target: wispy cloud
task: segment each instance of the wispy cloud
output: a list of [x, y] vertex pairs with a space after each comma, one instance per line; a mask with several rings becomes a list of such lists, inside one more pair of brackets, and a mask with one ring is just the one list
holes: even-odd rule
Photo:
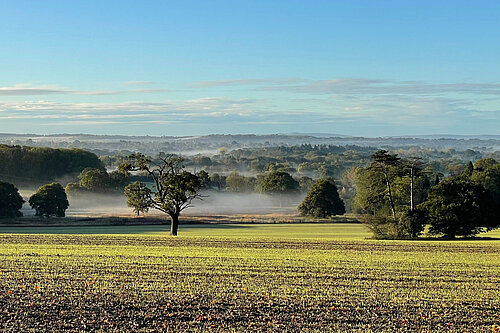
[[480, 108], [465, 100], [439, 97], [386, 95], [384, 96], [366, 96], [355, 99], [343, 99], [339, 96], [330, 96], [326, 98], [318, 98], [294, 99], [285, 111], [283, 106], [267, 100], [251, 99], [236, 99], [217, 97], [209, 97], [186, 100], [171, 100], [157, 103], [145, 102], [103, 103], [60, 103], [44, 101], [0, 102], [0, 119], [48, 119], [70, 121], [84, 120], [101, 121], [108, 121], [112, 119], [118, 122], [141, 122], [162, 123], [204, 121], [208, 119], [220, 119], [224, 124], [236, 121], [250, 124], [268, 122], [272, 124], [285, 123], [308, 124], [317, 124], [333, 122], [347, 122], [354, 121], [393, 124], [401, 126], [409, 123], [413, 125], [465, 121], [472, 118], [484, 121], [500, 121], [500, 114], [493, 109]]
[[168, 116], [172, 116], [184, 118], [194, 115], [202, 115], [212, 117], [218, 117], [223, 115], [238, 114], [249, 114], [256, 111], [257, 106], [262, 105], [266, 101], [254, 99], [235, 99], [215, 97], [207, 97], [203, 98], [186, 100], [173, 100], [159, 103], [143, 102], [139, 101], [135, 102], [113, 103], [64, 103], [44, 101], [30, 101], [18, 102], [6, 101], [0, 102], [0, 119], [26, 119], [38, 117], [41, 118], [64, 118], [68, 119], [85, 118], [101, 119], [110, 118], [151, 118]]
[[488, 95], [500, 95], [500, 83], [468, 83], [464, 82], [452, 83], [430, 83], [423, 81], [403, 81], [365, 78], [338, 78], [326, 80], [308, 80], [300, 78], [276, 78], [272, 79], [241, 79], [195, 82], [191, 86], [197, 88], [235, 86], [253, 86], [253, 89], [261, 91], [278, 91], [294, 93], [327, 94], [351, 94], [355, 95], [378, 94], [432, 94], [455, 93], [485, 94]]
[[500, 95], [500, 83], [429, 83], [421, 81], [400, 81], [358, 78], [340, 78], [338, 79], [312, 81], [295, 84], [283, 85], [273, 85], [258, 87], [255, 89], [263, 91], [281, 91], [295, 93], [328, 94], [369, 95], [396, 94], [433, 94], [456, 93], [482, 94], [491, 95]]
[[306, 81], [300, 78], [262, 78], [260, 79], [237, 79], [227, 80], [205, 81], [200, 81], [192, 83], [191, 86], [195, 88], [221, 87], [228, 86], [241, 86], [264, 85], [283, 85], [301, 83]]
[[137, 86], [142, 86], [155, 84], [155, 82], [151, 81], [127, 81], [123, 82], [124, 85]]
[[169, 92], [172, 90], [164, 89], [136, 89], [114, 90], [72, 90], [64, 87], [52, 86], [35, 86], [27, 84], [18, 84], [8, 87], [0, 87], [0, 96], [24, 96], [47, 95], [119, 95], [135, 94], [150, 93], [164, 93]]
[[[213, 96], [185, 99], [166, 99], [160, 102], [138, 101], [105, 103], [101, 102], [76, 103], [47, 101], [0, 101], [0, 131], [8, 131], [15, 122], [23, 126], [31, 122], [34, 129], [39, 126], [73, 126], [84, 132], [79, 126], [104, 125], [133, 127], [135, 123], [145, 128], [157, 126], [159, 130], [169, 126], [178, 131], [197, 127], [203, 129], [220, 128], [226, 131], [235, 131], [239, 128], [247, 131], [267, 127], [273, 131], [300, 130], [305, 131], [328, 130], [353, 134], [353, 128], [387, 128], [385, 135], [411, 130], [415, 133], [428, 133], [449, 132], [449, 128], [463, 129], [469, 125], [493, 134], [498, 133], [500, 120], [500, 83], [455, 83], [439, 84], [416, 81], [403, 81], [350, 78], [330, 80], [308, 81], [297, 79], [261, 79], [216, 81], [204, 83], [206, 87], [217, 86], [244, 86], [243, 93], [231, 94], [238, 96], [252, 95], [257, 90], [265, 92], [262, 99]], [[58, 93], [80, 95], [111, 95], [135, 93], [160, 93], [166, 91], [162, 89], [143, 89], [76, 91], [56, 86], [17, 85], [0, 89], [0, 94], [12, 96], [27, 94], [29, 90], [51, 91], [46, 100]], [[275, 90], [290, 93], [285, 99], [282, 94], [274, 94]]]
[[131, 89], [127, 90], [106, 90], [84, 91], [75, 91], [69, 92], [69, 93], [77, 95], [125, 95], [130, 94], [153, 93], [164, 93], [169, 92], [172, 90], [164, 89]]
[[45, 85], [35, 86], [28, 84], [16, 84], [16, 85], [5, 87], [0, 87], [0, 96], [27, 96], [40, 95], [61, 94], [65, 94], [69, 91], [65, 89], [58, 86], [53, 86]]

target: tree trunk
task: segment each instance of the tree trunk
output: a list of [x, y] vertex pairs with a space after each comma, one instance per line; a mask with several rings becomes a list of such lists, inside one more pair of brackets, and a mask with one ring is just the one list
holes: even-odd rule
[[177, 236], [177, 233], [179, 221], [179, 216], [177, 215], [171, 215], [171, 230], [170, 235], [173, 236]]
[[414, 209], [414, 169], [412, 165], [411, 170], [411, 181], [410, 198], [410, 211], [413, 211]]
[[387, 187], [388, 191], [389, 200], [391, 207], [393, 217], [397, 216], [396, 215], [395, 207], [392, 195], [392, 193], [389, 179], [387, 173], [384, 173]]

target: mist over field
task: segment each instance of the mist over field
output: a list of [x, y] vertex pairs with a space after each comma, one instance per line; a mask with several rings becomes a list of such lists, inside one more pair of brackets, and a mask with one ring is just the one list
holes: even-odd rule
[[[201, 200], [194, 200], [192, 206], [183, 211], [181, 215], [206, 215], [229, 214], [267, 214], [281, 212], [295, 212], [297, 206], [303, 199], [305, 194], [275, 196], [255, 193], [238, 193], [216, 192], [209, 192], [202, 195], [206, 196]], [[125, 196], [119, 195], [114, 195], [93, 194], [71, 199], [67, 215], [126, 215], [134, 214], [131, 207], [127, 207]], [[154, 214], [165, 214], [157, 210], [152, 209], [145, 215]]]
[[[296, 212], [296, 208], [305, 197], [305, 193], [284, 195], [272, 195], [256, 193], [235, 193], [210, 191], [202, 193], [204, 197], [200, 200], [194, 200], [192, 206], [183, 211], [181, 215], [207, 215], [230, 214], [261, 214], [284, 213], [292, 213]], [[132, 208], [127, 206], [125, 196], [117, 194], [104, 194], [90, 193], [88, 194], [82, 194], [77, 197], [73, 197], [68, 198], [70, 205], [66, 212], [66, 216], [89, 216], [134, 215]], [[33, 216], [35, 212], [28, 204], [28, 199], [35, 191], [35, 189], [22, 189], [20, 192], [26, 202], [23, 206], [22, 212], [24, 216]], [[165, 215], [165, 218], [170, 218], [165, 213], [152, 209], [145, 215]]]
[[193, 202], [194, 207], [190, 208], [185, 211], [186, 214], [198, 214], [202, 215], [219, 214], [267, 214], [281, 212], [295, 212], [297, 206], [304, 198], [306, 194], [280, 195], [271, 195], [255, 193], [239, 193], [217, 192], [210, 192], [208, 197]]

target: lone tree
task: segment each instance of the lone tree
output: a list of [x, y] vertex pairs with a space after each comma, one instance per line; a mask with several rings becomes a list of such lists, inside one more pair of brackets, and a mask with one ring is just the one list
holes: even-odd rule
[[315, 217], [325, 217], [337, 215], [343, 215], [345, 212], [345, 207], [344, 203], [340, 198], [337, 188], [333, 179], [328, 177], [316, 181], [313, 185], [303, 201], [298, 208], [299, 212], [303, 215], [307, 215]]
[[127, 205], [133, 208], [134, 212], [139, 216], [140, 212], [144, 213], [148, 211], [151, 206], [150, 197], [151, 199], [151, 190], [143, 183], [137, 181], [133, 183], [128, 185], [124, 189], [124, 194], [127, 199]]
[[24, 202], [23, 198], [22, 198], [17, 189], [13, 184], [5, 182], [0, 182], [0, 218], [5, 217], [19, 217], [23, 215], [20, 211]]
[[154, 190], [146, 193], [144, 204], [149, 204], [149, 207], [159, 210], [167, 214], [171, 217], [171, 235], [176, 237], [177, 233], [180, 213], [185, 209], [191, 207], [193, 199], [201, 199], [202, 195], [199, 192], [201, 186], [199, 178], [195, 175], [185, 170], [182, 158], [171, 155], [160, 155], [154, 161], [142, 154], [138, 153], [129, 156], [130, 162], [121, 166], [121, 169], [132, 171], [144, 171], [150, 176], [154, 183]]
[[65, 216], [65, 210], [69, 207], [69, 203], [64, 189], [59, 183], [50, 183], [52, 184], [47, 184], [39, 188], [37, 192], [30, 197], [29, 202], [30, 206], [36, 211], [35, 216], [43, 216], [49, 218], [50, 216], [63, 217]]

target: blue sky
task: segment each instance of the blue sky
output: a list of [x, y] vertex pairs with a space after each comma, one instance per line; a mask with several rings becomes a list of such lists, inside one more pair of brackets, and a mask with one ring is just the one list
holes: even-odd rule
[[271, 1], [17, 1], [3, 2], [0, 12], [0, 132], [17, 133], [74, 133], [152, 135], [198, 135], [216, 133], [334, 133], [362, 136], [437, 134], [500, 134], [500, 1]]

